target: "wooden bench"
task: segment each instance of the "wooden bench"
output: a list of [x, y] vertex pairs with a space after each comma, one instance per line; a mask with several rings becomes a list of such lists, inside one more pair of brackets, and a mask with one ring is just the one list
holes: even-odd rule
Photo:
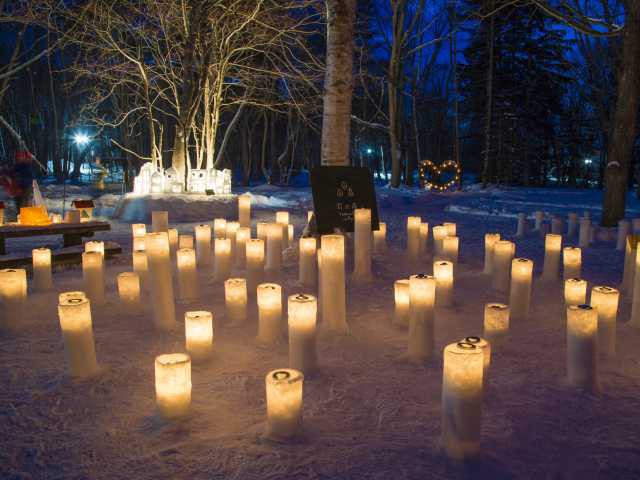
[[109, 231], [111, 227], [109, 222], [95, 221], [81, 223], [61, 223], [38, 226], [31, 226], [15, 224], [0, 226], [0, 255], [6, 255], [6, 250], [5, 241], [9, 238], [18, 238], [40, 236], [63, 235], [63, 247], [68, 247], [82, 245], [82, 237], [92, 237], [96, 231]]
[[[60, 249], [52, 250], [52, 265], [73, 264], [82, 263], [82, 254], [84, 251], [84, 245], [76, 245], [78, 246], [65, 247]], [[17, 268], [30, 267], [32, 264], [32, 256], [24, 254], [5, 255], [0, 258], [0, 269], [11, 268]], [[115, 255], [122, 253], [122, 248], [118, 243], [110, 241], [104, 241], [105, 253], [105, 259], [109, 258]]]

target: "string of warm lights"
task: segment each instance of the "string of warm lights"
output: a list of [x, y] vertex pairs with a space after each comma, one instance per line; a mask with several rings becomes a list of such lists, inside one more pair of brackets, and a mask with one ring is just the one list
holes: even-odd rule
[[[419, 176], [421, 184], [426, 188], [440, 192], [447, 190], [460, 181], [461, 169], [458, 163], [452, 160], [448, 160], [439, 165], [437, 165], [430, 160], [423, 160], [419, 166]], [[442, 172], [453, 169], [454, 175], [452, 179], [445, 183], [434, 183], [434, 178], [440, 179]], [[430, 177], [431, 178], [427, 179], [427, 169]]]

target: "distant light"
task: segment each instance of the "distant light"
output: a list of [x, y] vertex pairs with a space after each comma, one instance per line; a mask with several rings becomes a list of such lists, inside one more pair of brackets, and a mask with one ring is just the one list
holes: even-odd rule
[[74, 141], [76, 145], [81, 146], [85, 145], [90, 142], [89, 136], [83, 133], [78, 133], [74, 135]]
[[367, 147], [366, 152], [367, 154], [371, 154], [373, 153], [373, 149], [371, 147]]
[[592, 159], [584, 159], [584, 164], [587, 165], [591, 165], [592, 163]]

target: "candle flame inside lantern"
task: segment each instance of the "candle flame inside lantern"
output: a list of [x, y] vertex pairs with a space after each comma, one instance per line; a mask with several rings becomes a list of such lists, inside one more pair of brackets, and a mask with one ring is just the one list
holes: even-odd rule
[[156, 398], [157, 405], [163, 417], [170, 419], [180, 417], [186, 415], [189, 410], [191, 402], [191, 392], [192, 388], [191, 377], [191, 359], [189, 355], [180, 353], [174, 353], [172, 354], [165, 354], [157, 356], [155, 360], [155, 376]]

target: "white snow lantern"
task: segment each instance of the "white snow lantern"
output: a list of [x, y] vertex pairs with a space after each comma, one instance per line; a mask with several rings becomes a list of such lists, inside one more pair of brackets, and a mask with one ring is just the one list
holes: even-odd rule
[[302, 424], [303, 383], [304, 377], [300, 371], [293, 369], [278, 369], [268, 373], [265, 380], [266, 388], [267, 420], [266, 436], [276, 439], [287, 439], [300, 432]]
[[409, 281], [409, 325], [408, 348], [408, 358], [412, 361], [421, 362], [432, 356], [434, 345], [434, 309], [436, 293], [436, 279], [432, 276], [424, 274], [418, 274], [416, 275], [411, 275]]
[[170, 166], [164, 173], [164, 193], [181, 193], [183, 188], [183, 182], [181, 181], [181, 177], [176, 169]]
[[578, 278], [570, 278], [564, 281], [564, 292], [565, 304], [566, 306], [586, 304], [587, 283], [586, 281]]
[[231, 243], [230, 239], [224, 238], [216, 238], [214, 241], [214, 278], [217, 280], [226, 280], [229, 276], [231, 268]]
[[305, 287], [310, 288], [315, 287], [317, 279], [317, 261], [316, 257], [317, 247], [317, 241], [315, 237], [304, 237], [300, 239], [299, 246], [299, 283]]
[[323, 289], [322, 317], [328, 329], [335, 332], [345, 331], [348, 329], [346, 317], [346, 290], [345, 267], [345, 239], [343, 235], [321, 235], [321, 241], [322, 259], [321, 274], [321, 278]]
[[51, 250], [47, 248], [37, 248], [32, 250], [33, 281], [35, 289], [42, 291], [50, 290], [53, 286], [52, 280], [51, 259], [52, 259]]
[[569, 384], [575, 387], [590, 390], [598, 390], [599, 386], [598, 377], [597, 347], [598, 317], [597, 310], [590, 306], [581, 304], [567, 306], [567, 373]]
[[436, 305], [447, 307], [453, 305], [454, 276], [453, 267], [453, 263], [449, 261], [437, 261], [433, 263], [433, 270], [436, 281], [436, 295], [435, 299]]
[[415, 216], [408, 216], [407, 219], [406, 230], [407, 228], [407, 257], [409, 261], [416, 261], [418, 257], [419, 253], [420, 231], [420, 226], [422, 222], [421, 217]]
[[146, 162], [140, 169], [139, 174], [135, 177], [134, 182], [134, 193], [142, 195], [148, 195], [151, 191], [151, 176], [156, 170], [151, 162]]
[[91, 251], [82, 253], [82, 263], [84, 288], [88, 297], [94, 305], [103, 305], [105, 301], [104, 260], [103, 255], [97, 251]]
[[0, 306], [2, 315], [0, 318], [0, 328], [11, 328], [21, 319], [24, 311], [27, 295], [27, 278], [25, 269], [4, 269], [0, 271]]
[[188, 302], [197, 300], [199, 296], [198, 289], [198, 281], [196, 265], [196, 252], [190, 248], [185, 248], [177, 250], [178, 283], [179, 299], [184, 302]]
[[597, 310], [598, 314], [598, 349], [607, 355], [613, 356], [616, 352], [616, 324], [620, 293], [617, 289], [606, 286], [593, 286], [591, 293], [591, 306]]
[[301, 371], [308, 374], [316, 370], [317, 366], [316, 337], [317, 309], [317, 300], [313, 295], [300, 294], [288, 296], [288, 321], [289, 343], [289, 363], [290, 367]]
[[534, 263], [532, 260], [521, 258], [515, 258], [512, 262], [511, 270], [510, 299], [509, 303], [511, 308], [511, 317], [517, 320], [525, 320], [529, 317], [532, 286], [532, 279]]
[[484, 274], [493, 274], [493, 266], [495, 245], [500, 239], [500, 233], [486, 233], [484, 241], [485, 246], [484, 267]]
[[150, 193], [160, 193], [164, 192], [164, 174], [160, 171], [155, 171], [151, 176], [151, 182]]
[[[379, 229], [373, 231], [373, 249], [374, 253], [385, 253], [387, 248], [386, 243], [386, 239], [387, 227], [385, 222], [379, 222]], [[428, 230], [428, 224], [426, 224], [427, 228]]]
[[140, 278], [138, 274], [134, 272], [123, 272], [117, 275], [117, 283], [119, 298], [122, 303], [128, 311], [136, 311], [140, 305]]
[[225, 303], [225, 313], [227, 318], [231, 323], [238, 324], [244, 323], [246, 321], [247, 313], [247, 291], [246, 280], [243, 278], [230, 278], [224, 281]]
[[211, 312], [207, 311], [189, 311], [185, 313], [185, 333], [186, 349], [192, 357], [193, 361], [199, 361], [208, 359], [212, 353], [213, 335], [213, 317]]
[[207, 170], [201, 169], [192, 169], [189, 173], [189, 192], [196, 193], [205, 193], [207, 189]]
[[189, 412], [191, 401], [191, 392], [192, 388], [191, 377], [191, 359], [189, 355], [181, 353], [168, 354], [160, 355], [155, 358], [155, 379], [156, 403], [161, 415], [168, 420], [185, 416]]
[[258, 335], [258, 340], [264, 343], [271, 344], [275, 343], [280, 339], [282, 332], [281, 317], [282, 319], [282, 290], [280, 285], [273, 283], [264, 283], [257, 286], [257, 301], [259, 318]]
[[58, 314], [64, 342], [65, 354], [70, 375], [76, 378], [85, 378], [96, 374], [98, 370], [92, 326], [90, 303], [88, 299], [83, 297], [70, 295], [66, 296], [61, 295], [59, 299]]
[[395, 303], [393, 324], [401, 326], [408, 326], [409, 322], [409, 308], [410, 304], [409, 283], [410, 285], [409, 279], [402, 279], [394, 281], [394, 297]]
[[247, 287], [253, 292], [257, 285], [262, 281], [264, 274], [264, 264], [265, 254], [264, 241], [260, 239], [248, 239], [245, 246], [246, 258], [246, 267]]
[[510, 313], [510, 307], [507, 305], [499, 303], [486, 303], [484, 310], [484, 335], [488, 340], [494, 344], [499, 344], [506, 338], [509, 329]]
[[577, 278], [581, 277], [581, 263], [582, 257], [581, 252], [581, 248], [577, 247], [564, 247], [562, 251], [563, 255], [563, 273], [564, 279], [573, 278]]

